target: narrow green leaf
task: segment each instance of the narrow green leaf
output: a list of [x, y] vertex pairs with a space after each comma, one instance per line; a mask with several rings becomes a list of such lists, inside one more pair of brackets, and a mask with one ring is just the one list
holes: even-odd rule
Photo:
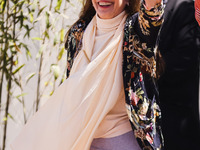
[[29, 27], [27, 24], [22, 26], [26, 29], [26, 32], [24, 36], [25, 38], [26, 36], [30, 37], [30, 32], [33, 28], [34, 27], [30, 28]]
[[[31, 58], [32, 56], [28, 48], [28, 46], [25, 44], [24, 43], [20, 43], [26, 49], [26, 56], [28, 60], [29, 57]], [[30, 56], [28, 57], [28, 56]]]
[[65, 51], [65, 50], [64, 46], [59, 53], [58, 57], [57, 58], [59, 61], [61, 59]]
[[26, 95], [27, 95], [27, 93], [23, 93], [15, 97], [18, 98], [22, 97]]
[[25, 66], [25, 64], [22, 65], [12, 72], [13, 75], [17, 73], [19, 70]]
[[29, 13], [30, 21], [32, 23], [34, 19], [33, 14], [32, 12]]
[[20, 29], [23, 27], [24, 19], [25, 21], [23, 13], [21, 10], [19, 18], [20, 22]]
[[18, 80], [18, 79], [15, 78], [14, 80], [15, 84], [19, 86], [20, 88], [21, 86], [21, 85]]
[[45, 30], [44, 34], [46, 38], [47, 36], [48, 40], [50, 38], [47, 30]]
[[14, 120], [13, 116], [9, 113], [8, 112], [8, 117], [10, 117], [14, 122]]
[[55, 46], [58, 42], [57, 37], [57, 33], [54, 38], [53, 46]]
[[33, 37], [32, 40], [42, 40], [42, 38], [38, 37]]
[[5, 9], [7, 0], [3, 0], [2, 2], [1, 0], [1, 12], [3, 13]]
[[47, 29], [50, 28], [51, 24], [50, 26], [49, 16], [50, 16], [48, 12], [46, 12], [46, 27]]
[[28, 59], [28, 55], [31, 59], [32, 56], [29, 50], [26, 49], [26, 55]]
[[44, 8], [48, 7], [47, 6], [43, 6], [45, 7], [42, 7], [39, 11], [37, 15], [37, 17], [43, 12]]
[[60, 41], [63, 42], [64, 40], [64, 29], [61, 29], [60, 34]]
[[55, 11], [59, 11], [62, 3], [62, 0], [57, 0], [57, 6], [55, 7]]
[[22, 103], [22, 100], [19, 98], [16, 99], [21, 103]]
[[52, 96], [54, 92], [55, 91], [51, 91], [50, 96]]
[[33, 73], [29, 74], [26, 80], [26, 85], [30, 80], [30, 79], [34, 77], [36, 73]]

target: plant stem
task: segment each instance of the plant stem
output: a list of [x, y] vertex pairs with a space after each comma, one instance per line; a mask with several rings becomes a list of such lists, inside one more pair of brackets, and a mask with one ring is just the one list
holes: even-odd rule
[[[22, 95], [22, 100], [23, 114], [24, 120], [24, 124], [26, 124], [27, 120], [26, 114], [26, 110], [25, 103], [24, 96]], [[19, 75], [20, 85], [19, 86], [21, 91], [21, 95], [22, 93], [23, 95], [23, 91], [22, 80], [21, 75]]]
[[36, 111], [38, 111], [40, 99], [40, 89], [41, 75], [41, 70], [43, 62], [43, 51], [41, 54], [39, 67], [38, 74], [38, 78], [37, 87], [37, 91], [36, 104]]
[[[6, 59], [6, 54], [8, 47], [8, 40], [7, 36], [8, 32], [8, 19], [6, 19], [5, 23], [6, 29], [5, 27], [4, 37], [6, 37], [3, 49], [3, 70], [1, 76], [2, 74], [1, 79], [1, 91], [0, 91], [1, 93], [2, 94], [2, 88], [4, 76], [4, 72], [5, 73], [7, 68], [6, 67], [7, 64]], [[6, 123], [8, 122], [6, 120], [5, 123], [3, 131], [4, 131], [3, 134], [3, 142], [2, 140], [3, 145], [2, 150], [5, 150], [6, 134], [7, 127]], [[5, 5], [7, 5], [6, 15], [8, 16], [9, 14], [8, 9], [9, 11], [8, 7], [9, 9], [9, 2]], [[3, 96], [1, 94], [1, 97]]]
[[[8, 119], [8, 114], [10, 113], [8, 113], [10, 102], [11, 87], [12, 81], [12, 77], [10, 74], [8, 82], [7, 96], [7, 100], [6, 105], [4, 118], [7, 118], [5, 119], [4, 128], [4, 132], [3, 141], [3, 145], [2, 150], [5, 150], [6, 142], [7, 129]], [[11, 64], [9, 72], [12, 74], [13, 62], [12, 64], [13, 60], [13, 56], [11, 56]]]
[[[6, 63], [3, 63], [3, 66], [0, 78], [0, 114], [1, 114], [2, 100], [2, 91], [3, 93], [2, 88], [3, 90], [2, 86], [3, 88], [3, 83], [4, 75], [5, 65], [4, 64]], [[3, 53], [3, 61], [5, 57]]]
[[[13, 64], [14, 56], [14, 55], [12, 51], [11, 52], [10, 62], [10, 66], [7, 76], [8, 76], [7, 87], [7, 96], [5, 112], [4, 119], [5, 117], [4, 127], [3, 132], [4, 130], [3, 141], [3, 145], [2, 150], [5, 150], [6, 145], [7, 129], [8, 122], [9, 110], [10, 103], [11, 97], [11, 92], [12, 78], [13, 74], [12, 73], [14, 62]], [[15, 4], [14, 10], [14, 14], [12, 14], [13, 18], [13, 27], [12, 32], [13, 30], [12, 35], [13, 33], [12, 37], [14, 43], [15, 41], [15, 35], [16, 23], [15, 25], [16, 17], [16, 6]], [[9, 16], [9, 0], [7, 3], [7, 16]], [[8, 40], [6, 44], [6, 50], [5, 48], [6, 52], [9, 48], [9, 43]], [[8, 26], [8, 22], [9, 18], [7, 18], [7, 24]]]
[[51, 0], [50, 4], [49, 11], [51, 11], [52, 7], [53, 0]]
[[[38, 76], [37, 89], [36, 104], [36, 113], [38, 111], [39, 107], [40, 100], [41, 96], [40, 89], [41, 75], [41, 71], [43, 63], [43, 52], [42, 52], [40, 57], [40, 61], [38, 73]], [[51, 11], [52, 7], [53, 0], [51, 0], [50, 4], [49, 11]], [[44, 35], [42, 43], [43, 45], [45, 42], [46, 36]], [[40, 4], [38, 0], [38, 7], [40, 10]], [[47, 33], [48, 31], [47, 27], [45, 30], [47, 30]]]
[[[0, 113], [1, 115], [2, 100], [2, 91], [3, 87], [2, 89], [3, 85], [4, 74], [5, 68], [5, 61], [6, 59], [5, 54], [5, 50], [3, 50], [4, 45], [4, 41], [3, 43], [3, 45], [2, 43], [0, 48], [1, 52], [0, 65], [2, 64], [3, 68], [2, 66], [2, 70], [0, 78]], [[1, 31], [3, 35], [4, 33], [5, 29], [4, 31], [4, 25], [2, 22]], [[1, 21], [4, 22], [4, 12], [2, 12], [1, 17], [2, 15]], [[3, 37], [2, 40], [3, 42], [4, 40], [4, 39]], [[6, 31], [7, 33], [7, 30]]]

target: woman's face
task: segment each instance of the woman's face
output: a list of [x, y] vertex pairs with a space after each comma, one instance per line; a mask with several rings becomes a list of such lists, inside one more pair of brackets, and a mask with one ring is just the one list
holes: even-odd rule
[[129, 0], [92, 0], [93, 5], [98, 15], [101, 19], [110, 19], [115, 17], [121, 13], [124, 9], [128, 1]]

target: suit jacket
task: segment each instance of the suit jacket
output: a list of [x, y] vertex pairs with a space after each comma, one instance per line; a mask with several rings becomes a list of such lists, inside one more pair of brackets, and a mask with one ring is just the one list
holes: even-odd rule
[[160, 33], [159, 40], [159, 49], [164, 59], [165, 63], [165, 71], [159, 80], [159, 86], [162, 115], [162, 125], [163, 133], [165, 141], [165, 150], [200, 150], [199, 142], [200, 138], [199, 133], [199, 108], [198, 97], [199, 75], [198, 56], [198, 52], [200, 49], [198, 41], [200, 40], [200, 33], [199, 28], [195, 20], [194, 11], [194, 4], [193, 0], [169, 0], [165, 9], [164, 22]]
[[[155, 81], [155, 65], [154, 48], [158, 32], [162, 23], [163, 5], [156, 5], [153, 9], [149, 11], [145, 9], [144, 5], [142, 3], [141, 7], [140, 12], [129, 16], [127, 18], [124, 29], [123, 56], [123, 76], [125, 96], [126, 106], [129, 118], [131, 124], [136, 138], [138, 142], [142, 149], [163, 149], [163, 142], [161, 130], [160, 125], [160, 119], [161, 117], [159, 104], [157, 87]], [[71, 29], [67, 37], [66, 45], [67, 53], [67, 76], [70, 76], [70, 71], [74, 60], [81, 49], [82, 45], [82, 39], [84, 31], [89, 23], [91, 19], [87, 20], [80, 19]]]

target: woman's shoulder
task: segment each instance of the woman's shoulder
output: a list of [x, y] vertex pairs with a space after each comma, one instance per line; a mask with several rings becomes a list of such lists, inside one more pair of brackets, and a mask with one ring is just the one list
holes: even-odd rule
[[135, 13], [131, 15], [128, 15], [126, 20], [124, 28], [124, 32], [127, 34], [132, 34], [130, 33], [134, 30], [132, 30], [134, 25], [138, 19], [138, 14], [140, 13]]
[[82, 19], [78, 19], [71, 27], [66, 35], [66, 45], [68, 41], [69, 42], [74, 39], [74, 40], [78, 41], [76, 40], [80, 41], [82, 37], [81, 36], [84, 31], [89, 23], [89, 21], [87, 20]]
[[66, 50], [68, 50], [75, 49], [77, 45], [78, 41], [79, 41], [81, 40], [81, 36], [83, 32], [86, 25], [85, 26], [86, 22], [84, 20], [80, 19], [76, 21], [71, 27], [67, 33], [65, 39], [65, 46]]
[[84, 19], [80, 18], [71, 26], [70, 31], [72, 33], [77, 32], [81, 32], [85, 30], [90, 21], [91, 21], [92, 17], [91, 17]]
[[127, 16], [126, 22], [127, 26], [129, 23], [129, 25], [133, 25], [137, 19], [138, 17], [139, 12], [138, 14], [138, 12]]
[[82, 30], [84, 27], [86, 23], [85, 22], [83, 19], [80, 19], [75, 22], [77, 23], [74, 23], [74, 26], [73, 24], [70, 30], [72, 32], [78, 32], [82, 31]]

